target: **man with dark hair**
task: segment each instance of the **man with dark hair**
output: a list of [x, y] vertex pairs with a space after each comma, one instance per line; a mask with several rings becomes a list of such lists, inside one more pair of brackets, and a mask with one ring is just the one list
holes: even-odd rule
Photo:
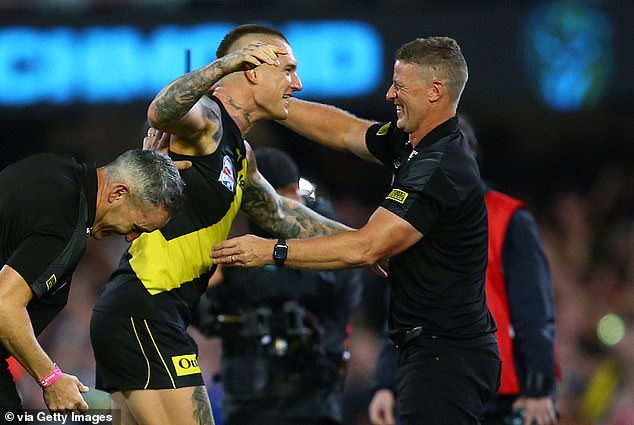
[[54, 412], [85, 411], [88, 407], [80, 394], [89, 390], [75, 376], [63, 373], [38, 343], [37, 337], [67, 303], [72, 275], [85, 249], [87, 236], [99, 239], [112, 234], [122, 234], [128, 242], [163, 226], [180, 203], [183, 193], [183, 183], [173, 162], [165, 155], [152, 151], [133, 150], [124, 153], [106, 166], [97, 168], [90, 164], [81, 164], [70, 158], [47, 154], [34, 155], [9, 166], [0, 172], [0, 271], [0, 409], [21, 410], [21, 401], [7, 365], [7, 359], [12, 355], [40, 384], [47, 407]]
[[[341, 396], [349, 353], [347, 349], [348, 325], [351, 312], [359, 304], [361, 288], [361, 270], [347, 270], [338, 272], [297, 270], [274, 265], [254, 269], [219, 268], [212, 278], [213, 284], [202, 299], [198, 309], [200, 327], [206, 335], [222, 337], [221, 380], [223, 389], [222, 416], [224, 425], [334, 425], [343, 424]], [[259, 169], [279, 194], [307, 205], [326, 216], [337, 219], [330, 202], [310, 189], [299, 187], [300, 178], [297, 166], [290, 156], [276, 148], [255, 149]], [[251, 232], [269, 237], [267, 233], [251, 222]]]
[[228, 33], [225, 36], [219, 45], [216, 51], [216, 58], [221, 58], [225, 56], [235, 49], [235, 46], [244, 42], [243, 38], [253, 36], [253, 34], [257, 34], [260, 39], [271, 38], [283, 41], [286, 45], [290, 46], [290, 44], [284, 35], [279, 31], [273, 28], [257, 24], [243, 24], [233, 29]]
[[279, 196], [258, 171], [252, 150], [243, 137], [258, 121], [287, 118], [289, 98], [303, 87], [296, 73], [296, 60], [287, 39], [274, 29], [259, 24], [236, 27], [224, 39], [220, 56], [210, 64], [181, 76], [162, 89], [148, 107], [148, 118], [153, 128], [148, 133], [148, 142], [167, 146], [172, 159], [190, 161], [193, 166], [181, 172], [186, 184], [186, 201], [182, 213], [160, 231], [140, 238], [132, 243], [95, 306], [91, 322], [91, 337], [97, 365], [96, 386], [111, 393], [112, 407], [121, 410], [123, 424], [212, 424], [213, 420], [210, 404], [197, 358], [198, 348], [187, 332], [192, 314], [215, 268], [209, 254], [213, 245], [226, 238], [237, 213], [241, 211], [270, 234], [280, 237], [311, 237], [330, 234], [350, 228], [319, 215], [295, 201]]
[[[294, 99], [290, 101], [288, 119], [282, 123], [306, 137], [336, 149], [349, 151], [363, 158], [384, 164], [393, 174], [391, 190], [363, 228], [326, 237], [286, 241], [283, 258], [288, 267], [330, 270], [369, 266], [389, 259], [391, 294], [389, 324], [392, 338], [400, 353], [397, 385], [402, 425], [444, 425], [477, 424], [483, 415], [486, 403], [495, 393], [499, 384], [500, 362], [494, 333], [495, 324], [487, 308], [484, 285], [487, 262], [487, 216], [483, 190], [476, 161], [465, 146], [456, 115], [458, 103], [467, 79], [467, 65], [456, 41], [446, 37], [418, 38], [403, 45], [396, 53], [392, 83], [385, 97], [396, 106], [397, 123], [379, 123], [358, 118], [351, 114], [327, 105]], [[250, 267], [270, 264], [281, 257], [279, 243], [247, 234], [215, 245], [212, 255], [216, 263]]]

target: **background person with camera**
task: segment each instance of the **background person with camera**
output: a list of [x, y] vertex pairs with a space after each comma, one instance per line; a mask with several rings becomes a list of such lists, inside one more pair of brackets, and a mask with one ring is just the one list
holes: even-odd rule
[[[342, 423], [341, 390], [344, 384], [346, 364], [350, 354], [347, 350], [348, 324], [351, 312], [359, 304], [362, 286], [360, 270], [321, 272], [286, 268], [280, 265], [271, 265], [260, 268], [221, 268], [213, 275], [210, 288], [201, 300], [197, 313], [198, 325], [206, 336], [222, 338], [221, 379], [223, 388], [222, 419], [225, 425], [273, 424], [278, 425], [326, 425]], [[322, 197], [316, 197], [314, 187], [299, 188], [300, 179], [297, 165], [287, 154], [276, 148], [255, 149], [258, 168], [280, 195], [297, 200], [328, 218], [337, 218], [330, 202]], [[261, 236], [268, 236], [254, 224], [250, 224], [250, 231]]]

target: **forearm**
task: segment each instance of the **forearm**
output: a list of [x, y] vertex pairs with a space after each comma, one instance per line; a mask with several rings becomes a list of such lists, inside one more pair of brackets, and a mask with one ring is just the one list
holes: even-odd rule
[[555, 321], [552, 282], [547, 260], [542, 248], [536, 224], [531, 215], [526, 210], [518, 210], [512, 218], [507, 231], [502, 257], [506, 282], [507, 299], [511, 313], [511, 323], [515, 332], [514, 348], [523, 360], [523, 368], [530, 374], [541, 374], [551, 377], [555, 366], [554, 352], [555, 334]]
[[270, 184], [257, 170], [257, 163], [252, 149], [247, 148], [248, 168], [247, 178], [244, 187], [241, 205], [241, 211], [247, 215], [251, 220], [271, 235], [280, 238], [305, 238], [329, 235], [351, 229], [349, 227], [321, 215], [294, 200], [279, 195]]
[[[544, 307], [545, 301], [537, 296], [530, 297], [526, 296], [522, 297], [517, 297], [517, 291], [510, 291], [508, 297], [509, 307], [511, 311], [511, 323], [515, 333], [514, 344], [514, 350], [522, 359], [522, 367], [528, 375], [543, 375], [549, 378], [553, 376], [555, 365], [555, 355], [554, 350], [555, 330], [554, 317], [547, 313], [551, 310]], [[534, 290], [532, 295], [538, 295]]]
[[259, 190], [249, 190], [249, 186], [246, 186], [241, 209], [251, 220], [271, 235], [280, 238], [288, 239], [293, 238], [307, 238], [330, 235], [352, 229], [343, 224], [320, 215], [296, 201], [278, 195], [274, 196], [270, 193]]
[[155, 97], [150, 106], [148, 117], [152, 126], [159, 129], [166, 125], [173, 123], [183, 118], [199, 99], [207, 93], [213, 85], [229, 72], [222, 57], [206, 66], [190, 72], [175, 80], [162, 89]]
[[530, 214], [524, 210], [518, 210], [510, 221], [502, 254], [506, 279], [508, 304], [511, 314], [511, 323], [515, 333], [514, 350], [522, 360], [524, 382], [520, 383], [525, 395], [544, 396], [549, 394], [554, 384], [555, 356], [554, 352], [555, 330], [554, 308], [552, 282], [547, 260], [542, 248], [536, 223]]
[[[288, 249], [285, 265], [294, 268], [318, 270], [335, 270], [373, 266], [408, 248], [424, 236], [408, 223], [383, 208], [379, 208], [372, 216], [367, 224], [358, 230], [349, 230], [327, 236], [305, 239], [297, 239], [287, 240]], [[228, 239], [213, 246], [211, 254], [215, 264], [224, 264], [243, 267], [258, 267], [274, 263], [273, 256], [274, 240], [261, 238], [253, 235], [244, 235], [239, 237]]]
[[293, 268], [319, 270], [336, 270], [365, 267], [375, 265], [381, 258], [371, 249], [371, 243], [363, 237], [360, 231], [353, 230], [340, 233], [331, 236], [304, 240], [295, 239], [287, 242], [288, 246], [288, 255], [284, 265]]
[[19, 363], [26, 369], [28, 373], [36, 379], [43, 377], [52, 371], [54, 367], [51, 360], [42, 348], [35, 337], [28, 313], [24, 307], [13, 308], [5, 305], [0, 310], [0, 339], [3, 345], [10, 354], [14, 356]]
[[367, 150], [365, 146], [365, 132], [374, 122], [356, 117], [355, 115], [333, 106], [293, 98], [290, 102], [288, 119], [279, 122], [301, 135], [320, 144], [333, 149], [350, 152], [365, 159], [374, 161], [375, 159]]
[[396, 390], [396, 385], [395, 378], [398, 367], [399, 353], [392, 342], [389, 339], [385, 338], [381, 351], [377, 360], [375, 371], [375, 376], [376, 384], [378, 389], [382, 388], [389, 389], [394, 393]]

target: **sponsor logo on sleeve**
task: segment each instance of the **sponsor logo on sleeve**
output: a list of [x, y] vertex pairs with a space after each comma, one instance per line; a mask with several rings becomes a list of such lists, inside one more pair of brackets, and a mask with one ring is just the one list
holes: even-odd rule
[[392, 191], [387, 195], [386, 199], [389, 199], [400, 203], [403, 204], [408, 196], [408, 193], [402, 190], [398, 189], [392, 189]]
[[45, 284], [46, 284], [47, 291], [51, 290], [51, 289], [57, 282], [57, 278], [54, 273], [46, 280]]
[[173, 356], [172, 361], [178, 376], [183, 376], [196, 374], [200, 374], [201, 372], [196, 356], [196, 354], [185, 354], [187, 355]]

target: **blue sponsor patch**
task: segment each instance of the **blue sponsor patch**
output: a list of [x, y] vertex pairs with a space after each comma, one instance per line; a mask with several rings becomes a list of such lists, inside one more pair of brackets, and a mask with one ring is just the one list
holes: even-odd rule
[[234, 192], [235, 187], [234, 166], [230, 157], [225, 155], [223, 159], [223, 168], [219, 176], [218, 181], [222, 184], [228, 189], [232, 192]]

